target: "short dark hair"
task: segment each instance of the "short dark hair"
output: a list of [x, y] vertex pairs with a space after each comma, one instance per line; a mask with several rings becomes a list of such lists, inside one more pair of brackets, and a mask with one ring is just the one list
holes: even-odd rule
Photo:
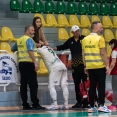
[[93, 23], [92, 21], [91, 28], [92, 29], [94, 29], [95, 25], [97, 25], [97, 24], [102, 22], [99, 21], [94, 21]]
[[109, 43], [109, 45], [110, 45], [114, 43], [114, 45], [113, 49], [117, 48], [117, 40], [116, 39], [112, 39]]
[[29, 30], [30, 27], [33, 27], [33, 25], [27, 25], [25, 28], [25, 33], [28, 29]]

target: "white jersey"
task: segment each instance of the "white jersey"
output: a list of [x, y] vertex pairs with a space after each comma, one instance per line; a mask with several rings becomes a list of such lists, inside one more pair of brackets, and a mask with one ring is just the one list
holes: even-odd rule
[[62, 63], [61, 61], [56, 54], [53, 49], [49, 49], [45, 46], [42, 47], [37, 49], [37, 54], [38, 52], [41, 56], [48, 70], [51, 71], [51, 69], [55, 66], [57, 65], [55, 64]]

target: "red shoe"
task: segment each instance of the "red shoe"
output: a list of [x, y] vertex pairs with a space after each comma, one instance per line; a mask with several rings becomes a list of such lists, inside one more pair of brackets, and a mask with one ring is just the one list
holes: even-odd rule
[[108, 109], [113, 110], [113, 109], [117, 109], [117, 106], [108, 106]]

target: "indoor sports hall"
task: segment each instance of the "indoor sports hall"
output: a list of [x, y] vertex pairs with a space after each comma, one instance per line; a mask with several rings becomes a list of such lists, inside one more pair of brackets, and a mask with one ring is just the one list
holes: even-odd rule
[[[106, 51], [109, 59], [112, 50], [109, 45], [109, 41], [114, 38], [117, 39], [117, 0], [0, 0], [0, 117], [59, 117], [117, 117], [117, 108], [111, 108], [111, 113], [96, 112], [94, 113], [88, 113], [88, 108], [79, 108], [73, 109], [71, 108], [76, 102], [74, 86], [71, 69], [68, 69], [68, 75], [69, 105], [69, 109], [67, 110], [57, 109], [59, 110], [47, 110], [49, 109], [41, 110], [22, 110], [22, 101], [20, 95], [20, 74], [18, 68], [17, 52], [13, 53], [11, 50], [11, 48], [14, 44], [24, 33], [24, 29], [26, 25], [32, 24], [33, 18], [37, 16], [41, 18], [42, 24], [42, 28], [45, 36], [50, 46], [50, 47], [54, 48], [55, 46], [63, 44], [67, 39], [73, 36], [71, 32], [71, 28], [74, 24], [80, 27], [80, 34], [87, 36], [91, 33], [91, 23], [95, 21], [100, 21], [103, 26], [103, 36], [105, 40], [106, 44]], [[37, 72], [38, 78], [37, 77], [38, 83], [38, 96], [40, 105], [47, 107], [52, 104], [52, 100], [48, 88], [48, 71], [40, 55], [38, 53], [38, 58], [39, 68]], [[112, 95], [111, 76], [106, 75], [106, 79], [105, 106], [111, 106], [112, 102], [112, 98], [113, 94]], [[69, 49], [65, 51], [55, 51], [59, 57], [64, 63], [66, 65], [69, 60], [70, 51]], [[56, 86], [58, 104], [61, 105], [63, 104], [63, 95], [60, 86]], [[31, 103], [29, 86], [27, 87], [28, 91], [28, 102]]]

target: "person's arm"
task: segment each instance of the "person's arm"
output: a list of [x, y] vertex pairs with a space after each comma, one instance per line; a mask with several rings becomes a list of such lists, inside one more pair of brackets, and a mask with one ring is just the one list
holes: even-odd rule
[[101, 37], [99, 41], [100, 54], [103, 61], [107, 68], [108, 66], [109, 68], [109, 64], [107, 55], [105, 47], [105, 41], [103, 37]]
[[117, 53], [116, 51], [113, 51], [111, 57], [112, 55], [112, 60], [110, 64], [109, 69], [108, 75], [110, 75], [111, 72], [115, 66], [116, 63]]
[[38, 29], [40, 30], [41, 36], [41, 41], [45, 44], [43, 45], [49, 46], [49, 44], [46, 39], [43, 32], [42, 28]]
[[82, 40], [81, 44], [82, 46], [82, 58], [84, 66], [86, 67], [85, 58], [84, 52], [84, 48], [85, 40]]
[[108, 67], [109, 67], [108, 57], [107, 56], [106, 49], [104, 48], [100, 48], [100, 54], [103, 61], [107, 68]]
[[58, 50], [58, 51], [62, 50], [69, 49], [69, 39], [62, 45], [60, 45], [53, 48], [53, 50]]
[[34, 52], [30, 50], [31, 51], [28, 51], [30, 58], [31, 58], [33, 63], [34, 63], [35, 69], [37, 71], [39, 67], [38, 66], [38, 62], [37, 64], [36, 60], [34, 56]]
[[104, 63], [106, 67], [106, 73], [110, 72], [109, 71], [109, 63], [106, 51], [105, 46], [105, 41], [103, 37], [101, 37], [99, 41], [100, 55], [102, 59], [102, 60]]
[[42, 46], [44, 44], [38, 43], [36, 43], [36, 47], [38, 48]]
[[84, 73], [88, 75], [88, 72], [86, 68], [85, 56], [84, 51], [84, 43], [85, 43], [83, 39], [81, 45], [82, 43], [82, 58], [84, 66]]
[[33, 50], [34, 52], [34, 43], [30, 37], [26, 42], [27, 47], [29, 55], [31, 59], [35, 66], [35, 70], [37, 71], [39, 67], [38, 66], [38, 62], [37, 64], [36, 59], [34, 55], [34, 54]]
[[12, 46], [11, 51], [14, 52], [18, 50], [17, 43], [16, 43]]
[[35, 59], [33, 50], [28, 50], [29, 55], [33, 63], [36, 63], [36, 59]]
[[85, 59], [84, 50], [82, 48], [82, 58], [84, 66], [84, 73], [88, 75], [88, 72], [86, 68], [86, 64]]
[[82, 48], [82, 58], [84, 66], [85, 68], [86, 66], [84, 54], [84, 50]]
[[116, 63], [116, 58], [112, 58], [112, 61], [109, 68], [110, 70], [111, 72], [114, 67]]

